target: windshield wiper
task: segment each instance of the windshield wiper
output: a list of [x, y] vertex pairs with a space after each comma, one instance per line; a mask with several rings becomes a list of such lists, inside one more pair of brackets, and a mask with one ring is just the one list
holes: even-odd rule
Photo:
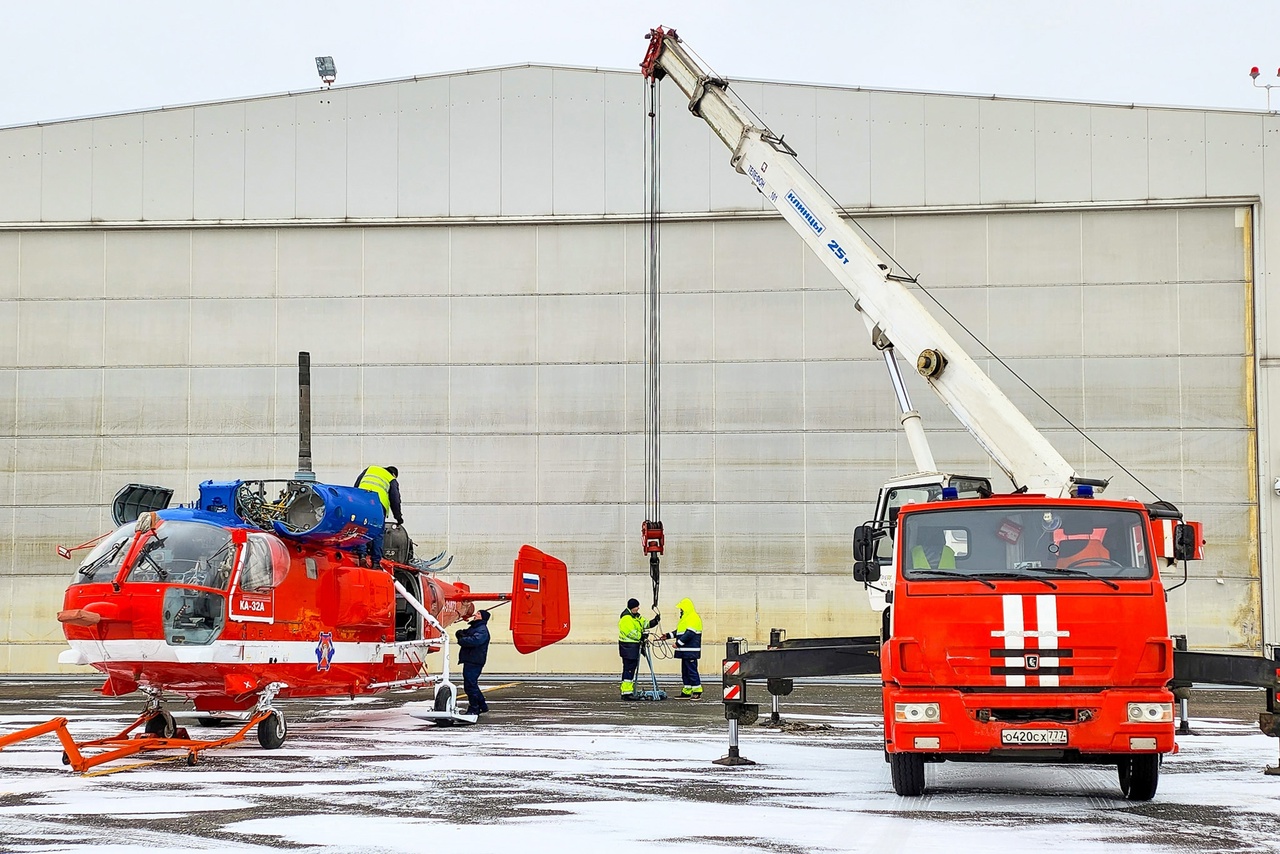
[[912, 569], [910, 575], [927, 575], [933, 577], [941, 577], [975, 581], [982, 583], [992, 589], [996, 589], [996, 586], [981, 576], [957, 572], [949, 570], [921, 569]]
[[1057, 590], [1058, 586], [1051, 581], [1035, 576], [1026, 576], [1016, 572], [993, 572], [991, 573], [984, 573], [985, 576], [996, 578], [1002, 580], [1020, 580], [1035, 581], [1044, 584], [1052, 589]]
[[104, 565], [114, 560], [124, 546], [129, 541], [127, 538], [121, 540], [108, 552], [91, 564], [80, 568], [79, 573], [86, 576], [92, 576], [100, 568]]
[[1095, 576], [1083, 570], [1063, 567], [1031, 566], [1021, 568], [1025, 570], [1031, 570], [1074, 577], [1087, 577], [1101, 582], [1115, 590], [1120, 590], [1119, 585], [1106, 578]]

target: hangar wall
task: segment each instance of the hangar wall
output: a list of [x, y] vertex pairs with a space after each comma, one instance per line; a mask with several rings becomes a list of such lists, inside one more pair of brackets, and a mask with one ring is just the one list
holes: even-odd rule
[[[316, 472], [344, 482], [370, 461], [399, 465], [411, 531], [424, 549], [455, 551], [457, 575], [477, 587], [501, 587], [518, 545], [531, 541], [568, 561], [575, 627], [568, 641], [527, 659], [496, 649], [494, 668], [559, 672], [612, 670], [615, 617], [628, 595], [646, 599], [647, 570], [637, 544], [643, 494], [642, 83], [630, 73], [522, 67], [0, 131], [0, 308], [0, 583], [5, 611], [0, 672], [48, 672], [62, 646], [55, 616], [70, 569], [52, 547], [85, 541], [110, 525], [105, 505], [124, 481], [163, 482], [188, 501], [203, 478], [288, 476], [296, 467], [296, 351], [312, 352]], [[970, 329], [1144, 483], [1207, 524], [1211, 555], [1170, 599], [1171, 622], [1200, 648], [1260, 648], [1265, 605], [1259, 546], [1259, 435], [1255, 425], [1254, 226], [1261, 209], [1262, 116], [1015, 101], [748, 83], [736, 87], [878, 240], [956, 316], [942, 319], [967, 347]], [[664, 104], [663, 334], [665, 611], [686, 594], [704, 611], [708, 646], [732, 634], [763, 641], [772, 625], [800, 634], [871, 632], [875, 624], [848, 572], [849, 532], [869, 515], [877, 484], [911, 465], [886, 380], [847, 295], [727, 164], [727, 152], [673, 95]], [[1111, 494], [1148, 494], [992, 362], [992, 376], [1083, 472], [1116, 476]], [[923, 387], [912, 388], [943, 465], [995, 474], [985, 456]]]

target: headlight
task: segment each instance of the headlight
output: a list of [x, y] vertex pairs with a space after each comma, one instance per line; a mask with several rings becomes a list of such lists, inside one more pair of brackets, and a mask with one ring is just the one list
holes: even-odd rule
[[894, 703], [895, 721], [899, 722], [920, 723], [934, 723], [940, 721], [940, 707], [938, 703]]
[[1127, 708], [1128, 720], [1132, 722], [1173, 722], [1173, 704], [1157, 703], [1129, 703]]

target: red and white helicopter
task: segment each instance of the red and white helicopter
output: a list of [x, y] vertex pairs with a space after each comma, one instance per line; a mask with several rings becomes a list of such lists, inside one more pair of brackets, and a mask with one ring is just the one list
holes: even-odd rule
[[[516, 650], [527, 654], [567, 637], [570, 628], [566, 564], [530, 546], [522, 547], [514, 563], [510, 593], [479, 593], [437, 576], [452, 558], [413, 559], [407, 534], [389, 531], [382, 568], [364, 566], [353, 551], [384, 525], [384, 511], [376, 493], [307, 480], [308, 466], [288, 481], [205, 481], [194, 503], [170, 509], [171, 489], [133, 484], [122, 489], [112, 505], [117, 528], [100, 539], [76, 569], [58, 617], [70, 647], [59, 658], [60, 663], [92, 666], [107, 676], [100, 693], [113, 697], [141, 691], [149, 698], [140, 717], [119, 736], [76, 744], [62, 718], [0, 738], [0, 747], [52, 731], [64, 742], [64, 761], [79, 771], [145, 750], [179, 749], [193, 765], [201, 751], [239, 741], [255, 726], [260, 744], [269, 750], [283, 744], [288, 728], [276, 701], [294, 697], [353, 696], [412, 686], [436, 688], [430, 706], [410, 713], [440, 723], [476, 721], [457, 711], [457, 688], [449, 678], [450, 625], [471, 616], [480, 602], [511, 602], [510, 628]], [[234, 717], [246, 721], [236, 735], [215, 741], [190, 739], [163, 704], [167, 694], [192, 701], [203, 726], [217, 726]], [[423, 657], [442, 652], [440, 672], [429, 673]]]

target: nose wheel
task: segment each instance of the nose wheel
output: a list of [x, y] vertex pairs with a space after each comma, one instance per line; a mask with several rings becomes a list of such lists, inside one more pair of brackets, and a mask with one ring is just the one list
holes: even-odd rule
[[257, 727], [257, 735], [260, 745], [265, 749], [271, 750], [280, 748], [285, 740], [287, 733], [287, 725], [283, 714], [277, 710], [272, 710], [269, 716], [260, 722]]
[[256, 716], [266, 713], [267, 717], [260, 720], [257, 727], [257, 735], [260, 745], [265, 749], [278, 749], [283, 743], [287, 734], [287, 726], [283, 713], [271, 706], [277, 693], [287, 686], [280, 682], [274, 682], [267, 685], [259, 695], [254, 714]]
[[167, 739], [174, 738], [177, 730], [175, 721], [171, 713], [164, 709], [157, 709], [144, 725], [144, 732], [148, 735]]

